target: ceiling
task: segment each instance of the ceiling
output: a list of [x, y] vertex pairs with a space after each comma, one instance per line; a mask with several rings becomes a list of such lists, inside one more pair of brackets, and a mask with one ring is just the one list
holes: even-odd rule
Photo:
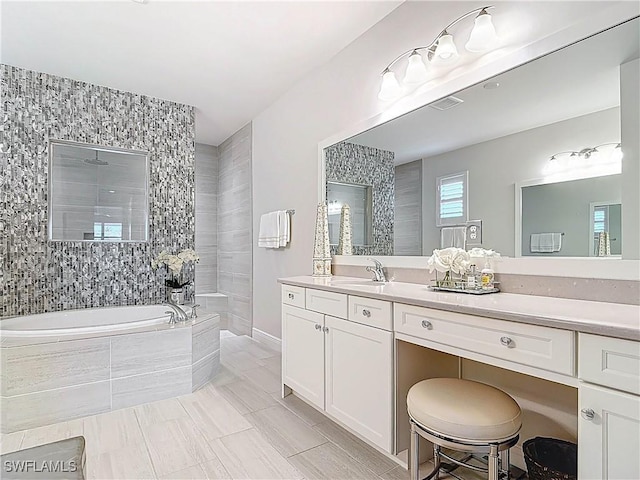
[[491, 80], [501, 85], [495, 89], [483, 88], [488, 80], [453, 95], [465, 102], [441, 112], [427, 106], [353, 137], [347, 141], [394, 152], [396, 165], [458, 149], [467, 146], [609, 108], [619, 105], [619, 65], [638, 57], [640, 47], [639, 20], [635, 19], [615, 29], [610, 30], [498, 76]]
[[143, 3], [132, 1], [3, 1], [1, 5], [1, 40], [0, 59], [2, 63], [196, 106], [196, 140], [200, 143], [218, 145], [261, 112], [304, 76], [327, 61], [402, 3], [398, 1], [315, 1], [253, 2], [173, 1], [147, 0]]

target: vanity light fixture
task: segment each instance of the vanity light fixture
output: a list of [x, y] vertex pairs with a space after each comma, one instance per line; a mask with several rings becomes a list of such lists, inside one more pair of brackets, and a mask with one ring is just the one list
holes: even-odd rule
[[[477, 53], [489, 50], [497, 42], [497, 35], [491, 19], [491, 15], [486, 11], [494, 6], [485, 6], [468, 12], [447, 25], [429, 45], [413, 48], [403, 53], [397, 57], [383, 70], [381, 86], [378, 96], [382, 101], [390, 101], [399, 97], [402, 92], [402, 87], [392, 69], [397, 62], [408, 57], [408, 62], [402, 83], [406, 85], [414, 86], [425, 82], [428, 78], [428, 65], [440, 63], [444, 64], [454, 62], [458, 57], [458, 51], [454, 41], [454, 37], [449, 30], [462, 20], [477, 13], [474, 26], [465, 47], [468, 52]], [[420, 53], [425, 51], [425, 59]]]
[[[590, 147], [586, 147], [578, 151], [564, 151], [553, 154], [549, 159], [544, 169], [545, 175], [554, 175], [577, 169], [591, 170], [602, 170], [602, 174], [613, 174], [621, 172], [621, 162], [623, 154], [620, 142], [609, 142]], [[614, 146], [613, 149], [601, 149], [608, 146]], [[606, 150], [610, 150], [607, 155]]]

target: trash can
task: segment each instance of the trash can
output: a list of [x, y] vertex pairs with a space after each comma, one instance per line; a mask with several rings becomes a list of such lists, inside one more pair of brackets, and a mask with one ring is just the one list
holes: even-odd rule
[[577, 445], [573, 443], [553, 438], [539, 437], [535, 437], [524, 442], [523, 446], [523, 450], [528, 472], [528, 476], [530, 480], [577, 480]]

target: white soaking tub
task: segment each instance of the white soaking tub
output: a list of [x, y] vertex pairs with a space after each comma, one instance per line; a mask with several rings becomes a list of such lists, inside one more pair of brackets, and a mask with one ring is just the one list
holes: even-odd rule
[[220, 360], [220, 316], [216, 313], [199, 313], [199, 317], [174, 325], [169, 325], [169, 307], [161, 305], [84, 309], [0, 319], [0, 356], [2, 366], [0, 388], [0, 432], [8, 433], [187, 394], [207, 384], [218, 373]]

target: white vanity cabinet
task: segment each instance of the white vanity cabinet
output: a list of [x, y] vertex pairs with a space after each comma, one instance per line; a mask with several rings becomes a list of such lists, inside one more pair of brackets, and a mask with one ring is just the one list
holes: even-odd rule
[[602, 479], [617, 480], [640, 479], [640, 342], [579, 333], [579, 385], [578, 462], [579, 468], [578, 475], [579, 479]]
[[[365, 299], [313, 289], [306, 289], [304, 309], [299, 304], [299, 296], [289, 297], [290, 285], [283, 285], [282, 326], [282, 363], [283, 383], [299, 395], [377, 446], [388, 452], [392, 452], [393, 438], [393, 341], [391, 311], [391, 304], [387, 302], [387, 308], [378, 301]], [[359, 309], [375, 313], [368, 317], [366, 314], [354, 321], [348, 319], [350, 301], [357, 304]], [[366, 324], [367, 318], [372, 318], [375, 326]], [[377, 325], [387, 325], [388, 329], [378, 328]], [[389, 318], [382, 318], [386, 311]]]

